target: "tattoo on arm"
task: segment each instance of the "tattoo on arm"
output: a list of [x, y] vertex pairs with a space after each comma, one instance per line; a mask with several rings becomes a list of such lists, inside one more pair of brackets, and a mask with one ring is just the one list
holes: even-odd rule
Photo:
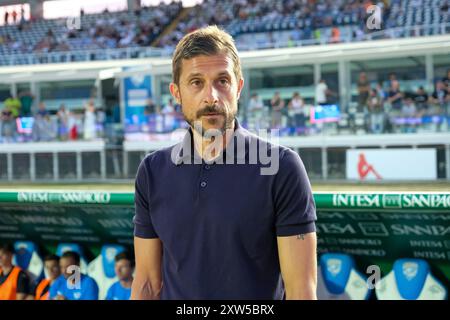
[[297, 234], [297, 239], [305, 240], [304, 239], [304, 234], [299, 234], [298, 236]]

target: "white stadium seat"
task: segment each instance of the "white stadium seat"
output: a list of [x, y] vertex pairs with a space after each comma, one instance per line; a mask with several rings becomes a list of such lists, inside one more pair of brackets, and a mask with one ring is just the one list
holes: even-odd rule
[[104, 245], [101, 250], [101, 254], [88, 264], [88, 275], [95, 279], [99, 287], [99, 299], [101, 300], [105, 299], [107, 291], [112, 284], [118, 280], [115, 274], [114, 265], [115, 267], [115, 259], [116, 255], [124, 251], [126, 249], [120, 245]]

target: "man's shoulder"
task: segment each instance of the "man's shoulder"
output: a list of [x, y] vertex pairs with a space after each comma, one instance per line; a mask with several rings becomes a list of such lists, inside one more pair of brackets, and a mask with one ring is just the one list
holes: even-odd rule
[[271, 152], [278, 152], [280, 158], [284, 157], [287, 152], [292, 152], [296, 154], [293, 150], [285, 146], [279, 144], [275, 138], [267, 135], [267, 140], [265, 136], [261, 137], [254, 133], [244, 129], [243, 128], [241, 136], [244, 137], [248, 148], [249, 144], [250, 145], [261, 147]]
[[116, 290], [121, 288], [119, 279], [118, 281], [114, 282], [110, 287], [109, 290], [113, 291], [117, 291]]
[[51, 287], [55, 287], [55, 288], [59, 287], [64, 284], [65, 284], [65, 279], [63, 275], [60, 275], [59, 277], [55, 279], [56, 280], [52, 283]]
[[151, 152], [147, 154], [144, 158], [141, 163], [145, 165], [146, 166], [150, 166], [167, 164], [171, 159], [172, 154], [174, 149], [175, 148], [181, 144], [181, 142], [168, 147], [162, 148]]
[[80, 277], [82, 277], [81, 281], [82, 281], [89, 284], [96, 286], [97, 286], [97, 281], [96, 283], [95, 279], [90, 276], [86, 274], [82, 274], [82, 276]]
[[[272, 157], [276, 156], [279, 160], [278, 162], [281, 169], [288, 169], [293, 167], [297, 167], [302, 163], [300, 155], [292, 149], [283, 145], [279, 144], [277, 139], [261, 137], [249, 131], [245, 130], [243, 136], [245, 136], [247, 147], [251, 152], [255, 152], [254, 146], [258, 146], [257, 150], [258, 152], [258, 156], [265, 153], [269, 156]], [[249, 146], [252, 145], [253, 147]]]

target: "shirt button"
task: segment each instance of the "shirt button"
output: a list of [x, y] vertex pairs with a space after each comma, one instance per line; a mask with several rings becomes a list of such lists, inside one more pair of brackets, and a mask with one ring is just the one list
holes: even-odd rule
[[207, 183], [204, 181], [202, 181], [200, 185], [201, 185], [202, 188], [206, 187]]
[[207, 170], [211, 169], [210, 168], [210, 165], [205, 165], [204, 169], [205, 168]]

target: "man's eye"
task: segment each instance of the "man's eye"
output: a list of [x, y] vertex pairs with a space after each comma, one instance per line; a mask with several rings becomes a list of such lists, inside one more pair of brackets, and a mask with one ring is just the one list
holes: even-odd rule
[[221, 85], [225, 85], [229, 84], [229, 83], [228, 79], [224, 78], [222, 79], [220, 79], [219, 82]]
[[193, 80], [192, 82], [191, 80], [191, 85], [196, 86], [198, 86], [202, 83], [198, 80]]

